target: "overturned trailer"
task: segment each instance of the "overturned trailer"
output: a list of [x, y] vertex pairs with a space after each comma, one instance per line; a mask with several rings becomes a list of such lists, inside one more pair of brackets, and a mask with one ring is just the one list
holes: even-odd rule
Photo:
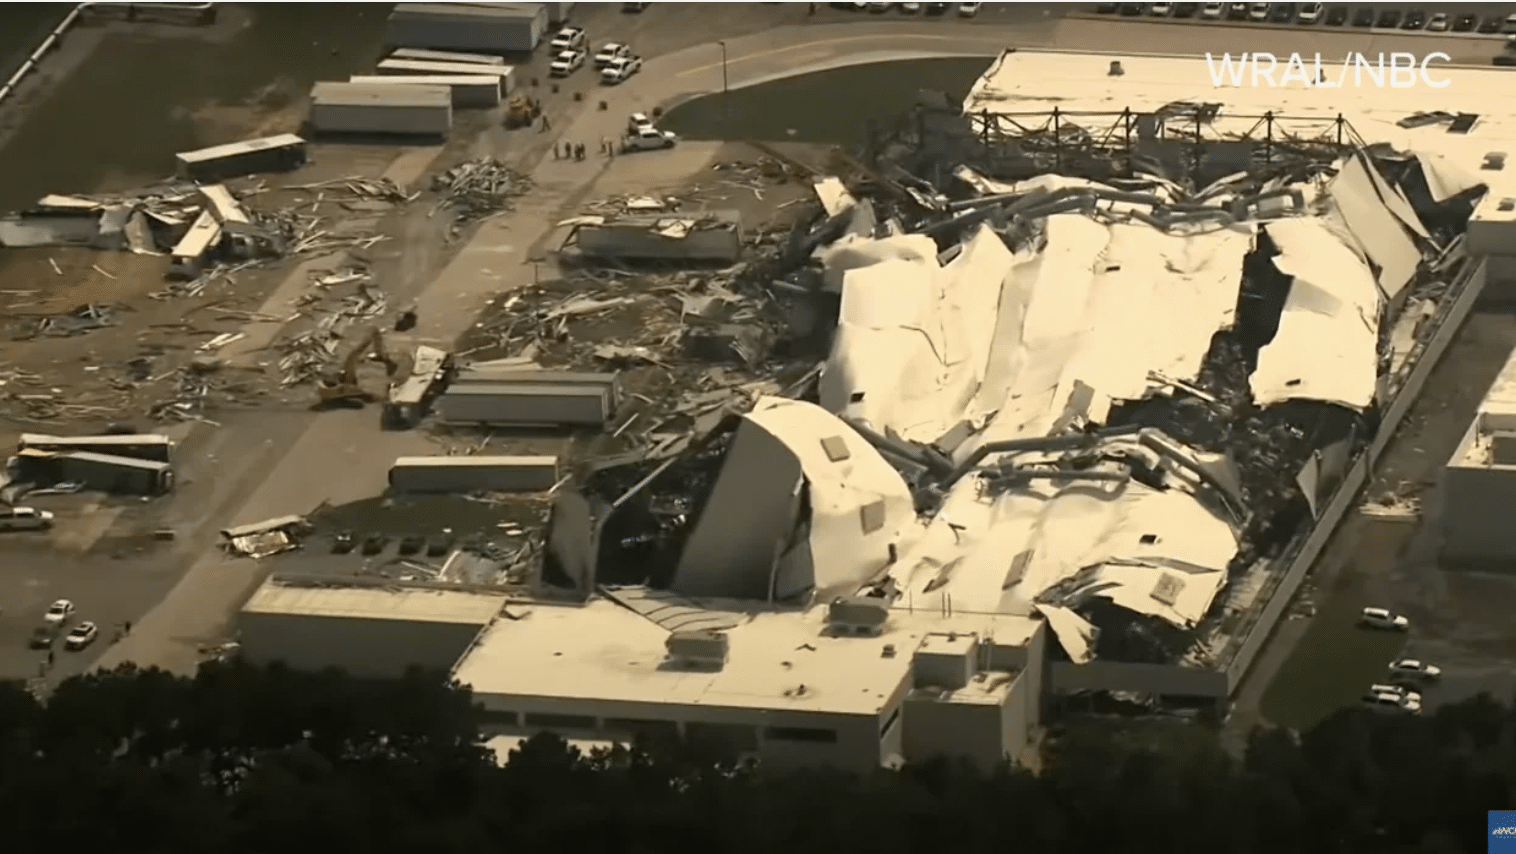
[[88, 489], [118, 494], [153, 496], [170, 492], [174, 485], [173, 468], [168, 462], [84, 451], [23, 449], [17, 453], [24, 479], [53, 484], [79, 484]]
[[219, 180], [262, 172], [289, 171], [304, 165], [307, 159], [306, 140], [292, 133], [220, 145], [175, 154], [177, 178], [196, 181]]

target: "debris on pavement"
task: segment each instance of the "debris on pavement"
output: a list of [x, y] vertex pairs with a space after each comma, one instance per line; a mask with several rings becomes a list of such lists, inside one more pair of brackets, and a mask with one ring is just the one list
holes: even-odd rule
[[447, 209], [453, 215], [452, 233], [455, 237], [467, 223], [510, 210], [514, 199], [532, 189], [532, 179], [492, 158], [481, 158], [464, 163], [435, 177], [432, 184], [433, 189], [444, 194], [436, 210]]

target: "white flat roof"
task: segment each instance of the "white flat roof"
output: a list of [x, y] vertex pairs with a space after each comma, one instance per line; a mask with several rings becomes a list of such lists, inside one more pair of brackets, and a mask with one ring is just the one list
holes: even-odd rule
[[[822, 634], [826, 608], [814, 607], [805, 612], [783, 611], [751, 614], [729, 632], [729, 658], [724, 668], [716, 673], [664, 668], [668, 631], [643, 616], [604, 598], [596, 598], [584, 606], [536, 605], [509, 608], [519, 619], [501, 619], [488, 629], [455, 669], [455, 677], [479, 694], [575, 700], [863, 715], [877, 714], [910, 673], [912, 653], [927, 634], [954, 631], [994, 637], [996, 644], [1024, 646], [1039, 626], [1038, 620], [1004, 615], [963, 615], [948, 617], [936, 611], [895, 609], [883, 636], [830, 638]], [[885, 657], [884, 646], [893, 644], [896, 655]]]
[[[1516, 221], [1516, 212], [1493, 212], [1495, 197], [1516, 193], [1516, 170], [1487, 171], [1479, 169], [1487, 152], [1516, 152], [1516, 101], [1509, 105], [1493, 95], [1510, 87], [1512, 77], [1508, 69], [1455, 67], [1433, 63], [1427, 70], [1431, 78], [1448, 84], [1436, 89], [1419, 81], [1410, 88], [1376, 87], [1370, 74], [1351, 68], [1345, 73], [1341, 58], [1322, 56], [1320, 68], [1328, 82], [1342, 82], [1342, 87], [1312, 86], [1296, 80], [1284, 81], [1282, 64], [1273, 86], [1261, 80], [1254, 86], [1250, 72], [1240, 76], [1241, 85], [1233, 85], [1234, 77], [1221, 71], [1221, 57], [1174, 57], [1011, 50], [1001, 56], [974, 86], [964, 103], [965, 112], [982, 113], [1088, 112], [1152, 112], [1172, 102], [1221, 102], [1223, 122], [1227, 114], [1257, 116], [1270, 112], [1280, 116], [1320, 119], [1322, 132], [1340, 114], [1367, 143], [1388, 143], [1402, 151], [1439, 153], [1492, 188], [1475, 217]], [[1396, 123], [1416, 112], [1477, 113], [1479, 120], [1468, 134], [1449, 133], [1445, 124], [1402, 129]], [[1303, 134], [1308, 130], [1299, 123], [1283, 122], [1281, 128]], [[1111, 62], [1121, 62], [1122, 75], [1109, 76]], [[1316, 69], [1313, 63], [1306, 68], [1314, 76]], [[1222, 83], [1214, 82], [1213, 67]]]
[[1491, 454], [1492, 446], [1490, 434], [1492, 430], [1516, 430], [1516, 352], [1513, 352], [1497, 375], [1486, 395], [1480, 404], [1469, 430], [1450, 463], [1450, 467], [1463, 468], [1485, 468], [1492, 464]]
[[273, 578], [263, 584], [242, 608], [243, 613], [401, 620], [484, 625], [497, 616], [507, 599], [504, 595], [455, 590], [356, 586], [313, 586], [284, 584]]

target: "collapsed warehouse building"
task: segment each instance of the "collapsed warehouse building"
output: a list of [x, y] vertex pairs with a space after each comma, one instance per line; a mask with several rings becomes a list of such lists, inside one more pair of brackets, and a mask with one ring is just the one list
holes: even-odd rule
[[1010, 52], [998, 59], [955, 114], [925, 97], [899, 135], [875, 144], [876, 166], [860, 182], [818, 181], [819, 210], [774, 258], [747, 266], [748, 282], [832, 305], [838, 321], [816, 382], [761, 400], [655, 458], [595, 470], [559, 499], [549, 537], [548, 578], [581, 591], [579, 606], [543, 605], [487, 628], [455, 672], [495, 714], [526, 728], [635, 732], [658, 727], [705, 733], [767, 760], [865, 766], [947, 753], [992, 763], [1021, 751], [1049, 696], [1091, 692], [1225, 704], [1483, 285], [1485, 264], [1465, 247], [1470, 218], [1488, 217], [1499, 173], [1451, 115], [1424, 121], [1393, 105], [1346, 118], [1317, 89], [1215, 90], [1216, 103], [1185, 100], [1206, 71], [1199, 61]]

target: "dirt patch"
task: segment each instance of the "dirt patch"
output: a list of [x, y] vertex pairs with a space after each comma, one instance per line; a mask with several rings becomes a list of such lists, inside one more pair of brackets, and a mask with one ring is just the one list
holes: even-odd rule
[[197, 140], [207, 146], [243, 139], [297, 131], [303, 122], [308, 108], [309, 97], [301, 83], [291, 78], [282, 78], [259, 89], [237, 105], [206, 101], [194, 107], [176, 107], [173, 116], [175, 121], [192, 122]]

